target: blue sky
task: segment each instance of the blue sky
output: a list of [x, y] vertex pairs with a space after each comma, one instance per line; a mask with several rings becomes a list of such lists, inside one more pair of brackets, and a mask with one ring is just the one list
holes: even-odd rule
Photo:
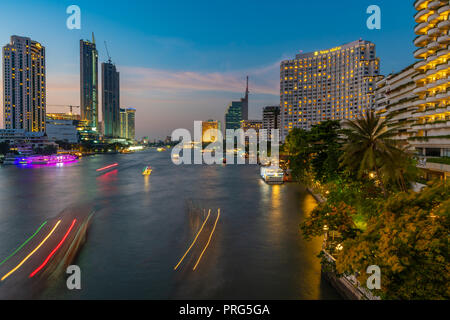
[[[329, 48], [359, 39], [373, 41], [377, 46], [377, 54], [381, 59], [382, 74], [398, 71], [413, 62], [414, 9], [412, 0], [376, 0], [294, 1], [236, 0], [146, 1], [24, 1], [3, 2], [0, 14], [0, 44], [5, 45], [12, 34], [27, 36], [42, 43], [47, 49], [47, 104], [79, 104], [79, 38], [91, 38], [91, 31], [95, 33], [100, 62], [107, 60], [104, 41], [107, 41], [109, 51], [121, 75], [121, 105], [137, 107], [137, 137], [148, 135], [152, 138], [164, 137], [180, 126], [191, 129], [194, 120], [222, 119], [228, 101], [237, 99], [243, 94], [246, 74], [250, 75], [250, 118], [261, 118], [261, 107], [279, 103], [279, 61], [292, 57], [301, 50], [305, 52]], [[81, 30], [67, 30], [66, 25], [66, 7], [76, 3], [81, 9]], [[366, 26], [366, 8], [374, 3], [381, 8], [381, 30], [368, 30]], [[48, 107], [49, 111], [59, 111]]]

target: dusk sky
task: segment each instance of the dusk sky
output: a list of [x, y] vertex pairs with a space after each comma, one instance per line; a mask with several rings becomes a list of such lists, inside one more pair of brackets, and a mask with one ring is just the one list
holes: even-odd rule
[[[99, 55], [99, 64], [107, 60], [104, 41], [107, 41], [109, 52], [120, 73], [121, 81], [121, 107], [136, 107], [136, 137], [148, 136], [152, 139], [163, 138], [177, 128], [192, 129], [194, 120], [222, 119], [229, 101], [238, 99], [244, 94], [246, 74], [250, 76], [250, 119], [261, 119], [261, 107], [279, 103], [279, 64], [281, 60], [293, 58], [296, 53], [328, 49], [361, 38], [375, 43], [383, 75], [400, 70], [414, 62], [414, 9], [412, 0], [355, 0], [311, 1], [307, 0], [281, 1], [248, 0], [138, 1], [55, 1], [4, 1], [0, 13], [0, 45], [7, 44], [11, 35], [28, 36], [46, 46], [47, 80], [47, 104], [66, 104], [79, 105], [79, 39], [89, 39], [94, 31]], [[81, 9], [81, 30], [66, 29], [66, 7], [76, 3]], [[381, 8], [381, 30], [368, 30], [366, 8], [373, 3]], [[69, 111], [63, 108], [48, 107], [47, 111]], [[3, 127], [3, 109], [2, 105], [0, 126]]]

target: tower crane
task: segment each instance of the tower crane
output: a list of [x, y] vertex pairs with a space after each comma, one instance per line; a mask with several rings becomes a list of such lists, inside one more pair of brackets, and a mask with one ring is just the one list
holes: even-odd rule
[[46, 106], [55, 107], [69, 107], [70, 111], [71, 116], [73, 113], [73, 108], [80, 108], [80, 106], [68, 105], [48, 105]]

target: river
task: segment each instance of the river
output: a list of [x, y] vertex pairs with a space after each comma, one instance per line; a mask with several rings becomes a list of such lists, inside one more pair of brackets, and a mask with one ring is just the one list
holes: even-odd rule
[[[300, 233], [299, 224], [316, 205], [314, 198], [300, 185], [293, 183], [269, 186], [259, 178], [259, 167], [254, 165], [174, 165], [170, 160], [170, 153], [149, 150], [132, 154], [100, 155], [83, 158], [79, 162], [58, 167], [21, 168], [14, 166], [0, 166], [0, 260], [8, 255], [45, 220], [53, 217], [68, 207], [89, 204], [96, 207], [86, 241], [74, 262], [81, 268], [81, 290], [67, 290], [65, 273], [44, 288], [36, 298], [43, 299], [339, 299], [337, 293], [321, 276], [318, 254], [322, 239], [305, 242]], [[220, 215], [209, 244], [196, 270], [191, 268], [194, 257], [187, 257], [179, 269], [173, 270], [195, 237], [211, 208], [211, 222], [220, 208]], [[153, 167], [152, 175], [146, 178], [140, 173], [147, 164]], [[105, 173], [95, 171], [112, 163], [119, 163], [117, 167]], [[192, 250], [192, 255], [201, 252]]]

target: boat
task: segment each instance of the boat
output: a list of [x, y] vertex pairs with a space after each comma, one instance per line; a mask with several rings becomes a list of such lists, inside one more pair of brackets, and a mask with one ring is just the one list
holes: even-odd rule
[[52, 165], [68, 163], [77, 161], [77, 157], [74, 155], [35, 155], [31, 156], [23, 156], [15, 157], [14, 164], [21, 165]]
[[149, 166], [148, 166], [143, 170], [142, 175], [147, 176], [149, 176], [152, 172], [152, 168]]
[[262, 179], [268, 184], [283, 184], [284, 182], [284, 173], [282, 169], [276, 166], [262, 166], [260, 170], [260, 174]]
[[163, 147], [158, 147], [157, 150], [159, 152], [165, 151], [167, 150]]

